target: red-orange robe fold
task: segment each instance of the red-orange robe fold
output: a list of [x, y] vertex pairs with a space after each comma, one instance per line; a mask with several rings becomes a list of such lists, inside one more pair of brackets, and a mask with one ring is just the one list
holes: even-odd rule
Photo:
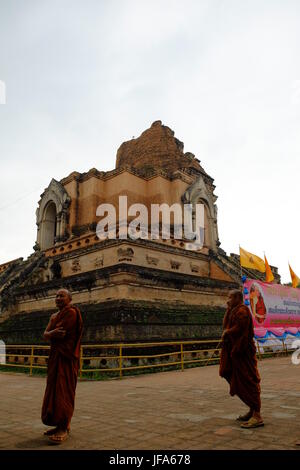
[[256, 313], [255, 317], [256, 319], [259, 323], [263, 323], [265, 319], [266, 315], [266, 309], [262, 296], [259, 296], [256, 306]]
[[222, 347], [221, 353], [219, 374], [227, 380], [230, 385], [230, 395], [236, 395], [250, 408], [255, 411], [260, 411], [261, 404], [260, 395], [260, 378], [257, 367], [256, 350], [254, 339], [254, 333], [252, 317], [248, 307], [242, 304], [230, 310], [227, 310], [223, 322], [223, 329], [227, 331]]
[[83, 327], [80, 311], [77, 307], [70, 305], [59, 312], [55, 318], [51, 320], [50, 331], [61, 326], [66, 332], [65, 337], [60, 339], [51, 339], [51, 344], [50, 353], [48, 361], [48, 372], [47, 383], [42, 408], [42, 422], [47, 425], [52, 426], [58, 426], [62, 429], [67, 429], [73, 415], [75, 398], [75, 392], [79, 367], [80, 353], [80, 343]]

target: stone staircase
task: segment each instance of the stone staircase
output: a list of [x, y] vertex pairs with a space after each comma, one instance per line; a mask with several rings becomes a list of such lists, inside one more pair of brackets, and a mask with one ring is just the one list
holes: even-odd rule
[[9, 313], [3, 313], [9, 311], [8, 307], [14, 303], [16, 289], [20, 287], [28, 278], [33, 273], [35, 269], [40, 267], [45, 261], [44, 253], [36, 252], [31, 255], [25, 260], [20, 258], [10, 265], [0, 276], [0, 322], [5, 320], [5, 319]]

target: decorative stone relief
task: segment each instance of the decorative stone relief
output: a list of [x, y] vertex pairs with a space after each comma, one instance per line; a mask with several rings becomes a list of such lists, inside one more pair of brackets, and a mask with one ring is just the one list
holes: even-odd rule
[[28, 279], [22, 284], [21, 285], [22, 287], [31, 286], [37, 285], [44, 282], [45, 279], [44, 278], [45, 269], [41, 267], [33, 271]]
[[94, 262], [94, 266], [97, 268], [103, 267], [104, 257], [103, 255], [96, 257], [95, 261]]
[[59, 261], [54, 261], [50, 258], [46, 258], [29, 274], [21, 285], [22, 287], [38, 285], [44, 282], [47, 282], [53, 279], [61, 278], [61, 267]]
[[154, 257], [152, 257], [148, 255], [146, 255], [146, 259], [148, 264], [151, 265], [158, 265], [159, 261], [159, 259]]
[[134, 251], [133, 249], [128, 247], [129, 248], [119, 248], [117, 251], [118, 259], [119, 263], [121, 261], [132, 261], [133, 255], [134, 257]]
[[190, 267], [192, 272], [199, 273], [200, 269], [200, 268], [199, 266], [192, 263], [190, 263]]
[[175, 260], [170, 260], [170, 264], [172, 269], [178, 270], [182, 263], [179, 262]]
[[81, 269], [80, 260], [76, 259], [75, 258], [72, 262], [71, 266], [71, 270], [74, 272], [78, 272], [82, 270]]

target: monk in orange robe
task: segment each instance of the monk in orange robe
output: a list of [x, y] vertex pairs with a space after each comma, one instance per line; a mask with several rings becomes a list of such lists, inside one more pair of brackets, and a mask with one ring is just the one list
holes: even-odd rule
[[237, 395], [249, 408], [249, 412], [237, 418], [238, 421], [245, 421], [240, 427], [249, 428], [259, 427], [264, 425], [260, 412], [261, 407], [260, 392], [260, 378], [257, 367], [256, 350], [254, 339], [254, 332], [252, 318], [249, 308], [243, 304], [243, 294], [238, 289], [230, 292], [227, 304], [228, 308], [224, 317], [223, 324], [222, 347], [221, 353], [219, 374], [228, 381], [230, 388], [230, 396]]
[[44, 338], [51, 343], [50, 353], [48, 361], [48, 370], [47, 383], [42, 408], [42, 422], [46, 425], [56, 427], [53, 429], [44, 432], [54, 443], [60, 443], [66, 439], [70, 430], [70, 424], [74, 409], [75, 392], [79, 367], [80, 349], [80, 343], [83, 327], [81, 315], [79, 309], [71, 304], [71, 294], [65, 289], [60, 289], [56, 295], [56, 304], [59, 310], [51, 316], [49, 323], [44, 333]]
[[267, 313], [266, 307], [261, 293], [257, 287], [252, 285], [250, 289], [250, 302], [251, 308], [257, 322], [260, 323], [264, 323]]
[[263, 324], [266, 317], [266, 313], [267, 313], [263, 298], [262, 299], [261, 293], [258, 297], [258, 300], [256, 304], [256, 314], [255, 316], [258, 322]]

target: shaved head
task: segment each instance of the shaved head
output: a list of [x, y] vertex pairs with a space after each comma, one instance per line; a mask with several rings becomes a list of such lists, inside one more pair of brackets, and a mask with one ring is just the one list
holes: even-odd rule
[[233, 296], [234, 297], [238, 300], [242, 302], [243, 302], [243, 294], [240, 290], [236, 289], [229, 291], [229, 296]]
[[243, 294], [240, 290], [236, 289], [234, 289], [229, 292], [227, 304], [229, 309], [231, 309], [241, 304], [243, 304]]
[[65, 289], [59, 289], [57, 292], [57, 294], [62, 292], [66, 294], [69, 298], [71, 300], [72, 300], [72, 296], [69, 290]]
[[72, 297], [71, 293], [66, 289], [59, 289], [56, 294], [56, 303], [57, 307], [61, 310], [65, 307], [69, 305], [71, 303]]

